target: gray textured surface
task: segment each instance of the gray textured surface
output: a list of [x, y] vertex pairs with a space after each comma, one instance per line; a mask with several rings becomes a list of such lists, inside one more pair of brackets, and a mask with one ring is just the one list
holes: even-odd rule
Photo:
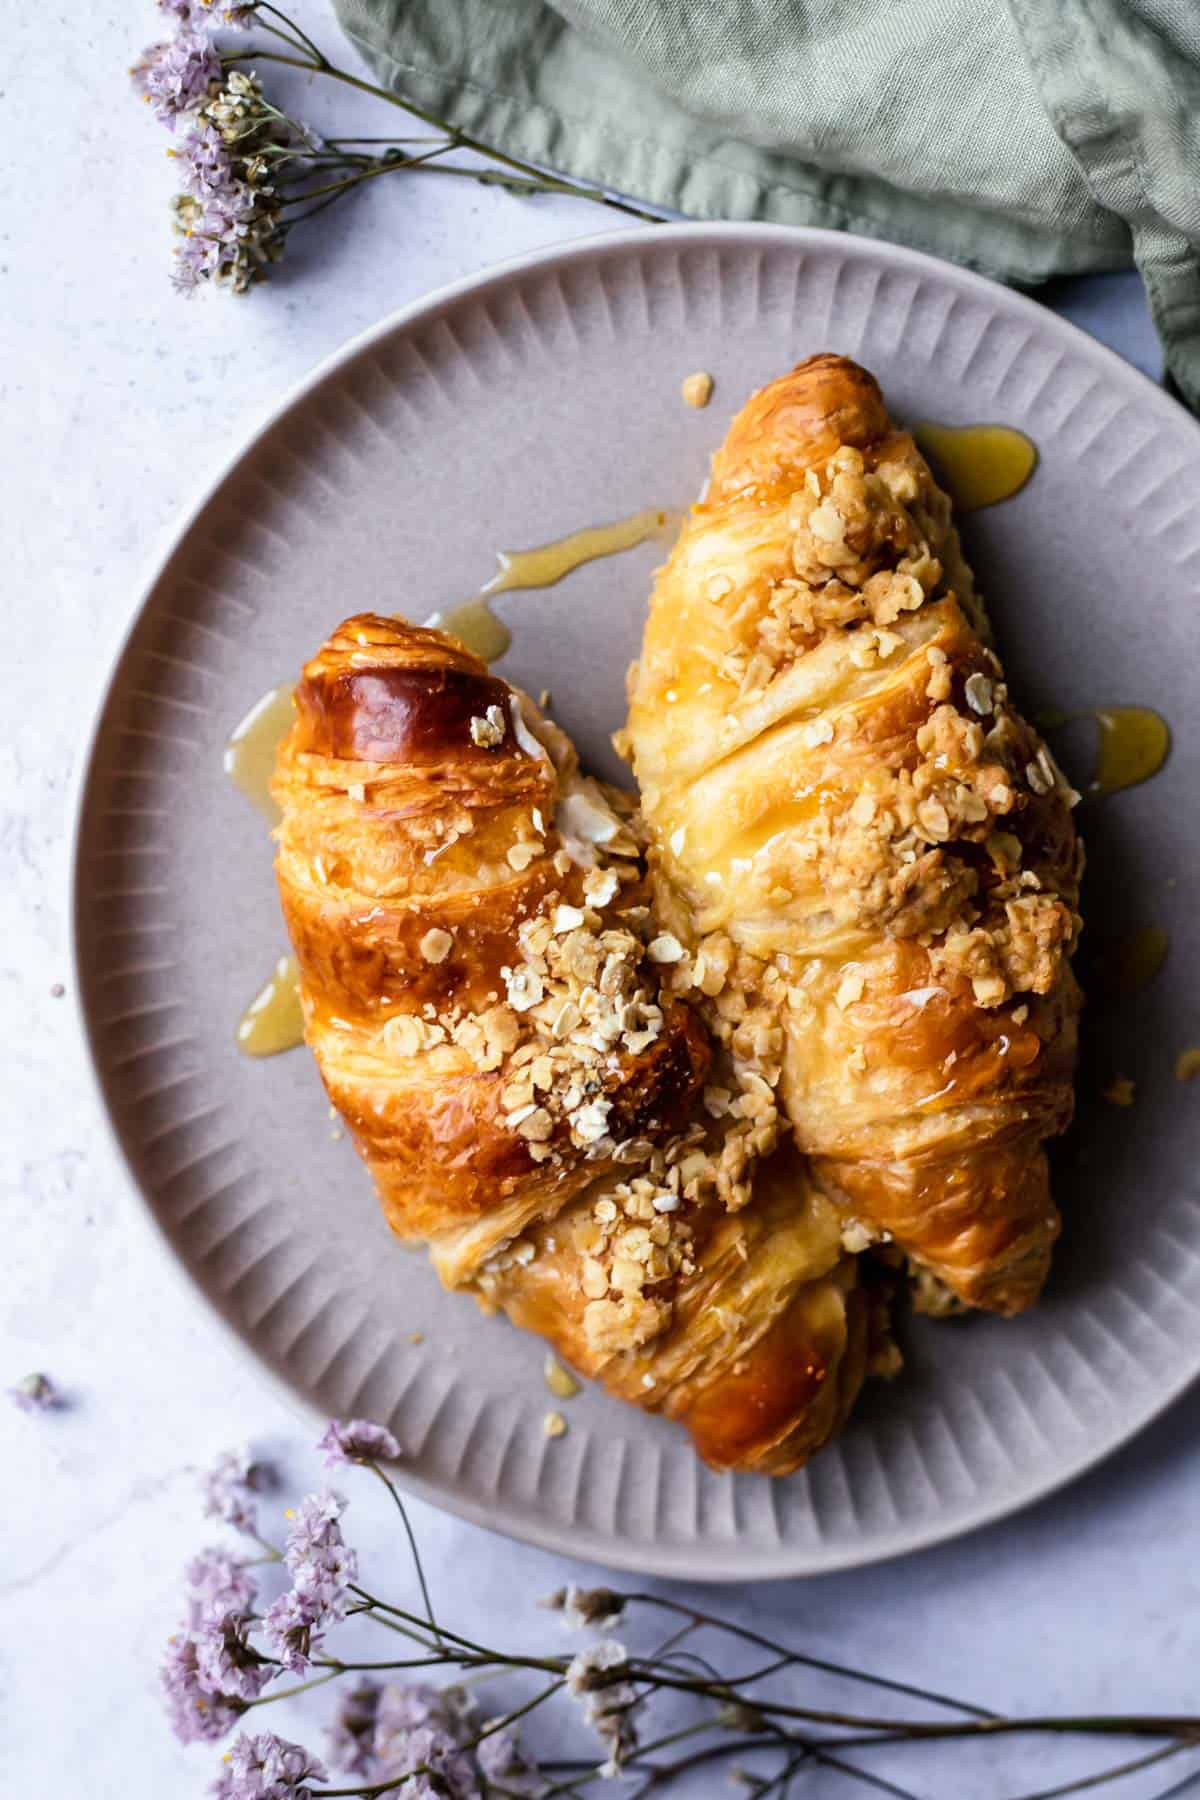
[[[282, 1451], [296, 1486], [317, 1477], [301, 1428], [154, 1249], [85, 1087], [69, 1004], [48, 994], [65, 973], [64, 793], [109, 643], [126, 623], [152, 545], [267, 405], [321, 356], [404, 300], [525, 246], [596, 228], [587, 206], [531, 205], [449, 183], [383, 186], [334, 229], [294, 278], [244, 305], [179, 303], [163, 279], [164, 221], [152, 194], [161, 141], [112, 83], [133, 47], [128, 9], [108, 2], [75, 28], [31, 11], [14, 21], [7, 107], [32, 194], [55, 193], [55, 206], [16, 209], [8, 222], [2, 303], [20, 353], [5, 367], [11, 458], [0, 501], [8, 550], [9, 694], [34, 696], [4, 731], [4, 884], [0, 887], [7, 1056], [2, 1100], [7, 1232], [2, 1328], [3, 1380], [45, 1365], [75, 1396], [74, 1413], [38, 1422], [0, 1408], [8, 1491], [0, 1567], [5, 1607], [0, 1784], [6, 1794], [42, 1793], [51, 1768], [107, 1800], [200, 1800], [213, 1773], [213, 1753], [179, 1751], [161, 1721], [151, 1688], [162, 1639], [175, 1620], [180, 1564], [213, 1531], [199, 1520], [189, 1469], [246, 1434]], [[1200, 1629], [1195, 1570], [1197, 1399], [1191, 1395], [1105, 1468], [1019, 1518], [941, 1549], [876, 1569], [723, 1595], [729, 1612], [834, 1655], [969, 1692], [991, 1706], [1192, 1708]], [[547, 1641], [546, 1617], [513, 1603], [587, 1571], [583, 1565], [507, 1543], [420, 1504], [415, 1511], [436, 1594], [459, 1624]], [[1054, 300], [1151, 371], [1156, 352], [1134, 278], [1074, 283]], [[972, 1788], [983, 1799], [1049, 1783], [1065, 1765], [1043, 1747], [1008, 1761], [1008, 1780], [981, 1769]], [[367, 1495], [355, 1499], [356, 1533], [378, 1570], [393, 1566], [391, 1521]], [[875, 1766], [931, 1794], [936, 1782], [898, 1750]], [[301, 1737], [324, 1709], [321, 1695], [284, 1713], [281, 1727]], [[102, 244], [82, 158], [110, 192]], [[47, 131], [46, 99], [65, 98], [56, 130]], [[325, 24], [323, 7], [296, 8], [311, 27]]]

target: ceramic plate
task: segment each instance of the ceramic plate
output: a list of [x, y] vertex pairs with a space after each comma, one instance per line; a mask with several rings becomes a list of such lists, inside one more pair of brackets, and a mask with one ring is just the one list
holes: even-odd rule
[[[203, 1294], [257, 1357], [315, 1410], [388, 1421], [406, 1448], [405, 1481], [423, 1496], [507, 1532], [616, 1566], [713, 1579], [784, 1576], [867, 1562], [944, 1539], [1042, 1495], [1127, 1439], [1200, 1371], [1200, 1244], [1194, 1092], [1173, 1079], [1174, 1056], [1199, 1040], [1196, 671], [1200, 664], [1200, 429], [1141, 375], [1034, 303], [920, 255], [840, 235], [769, 227], [684, 226], [634, 230], [540, 254], [443, 291], [361, 337], [317, 371], [245, 448], [184, 526], [141, 603], [102, 702], [80, 803], [75, 881], [78, 976], [88, 1036], [115, 1134], [152, 1219]], [[494, 573], [494, 553], [695, 496], [729, 419], [751, 390], [812, 351], [848, 352], [876, 372], [898, 417], [1012, 423], [1034, 438], [1041, 463], [1020, 497], [967, 518], [964, 531], [1016, 692], [1029, 709], [1153, 703], [1175, 728], [1174, 754], [1155, 781], [1082, 809], [1089, 850], [1088, 939], [1094, 947], [1141, 925], [1169, 930], [1167, 972], [1135, 997], [1090, 1004], [1078, 1123], [1055, 1156], [1067, 1227], [1049, 1293], [1030, 1316], [907, 1328], [907, 1371], [895, 1386], [868, 1392], [844, 1438], [793, 1479], [732, 1478], [705, 1471], [680, 1431], [588, 1390], [565, 1406], [568, 1435], [546, 1440], [542, 1344], [440, 1290], [422, 1255], [405, 1253], [387, 1234], [363, 1168], [332, 1125], [314, 1066], [304, 1051], [252, 1063], [234, 1047], [237, 1018], [284, 948], [265, 824], [222, 776], [222, 748], [232, 727], [268, 687], [290, 680], [337, 620], [366, 607], [423, 618], [468, 596]], [[660, 545], [650, 543], [497, 605], [516, 635], [500, 672], [534, 692], [551, 689], [554, 711], [598, 771], [618, 773], [610, 747]], [[682, 404], [681, 378], [703, 368], [717, 379], [707, 411]], [[1118, 1072], [1137, 1082], [1132, 1108], [1104, 1104], [1098, 1092]], [[1071, 772], [1086, 779], [1087, 745], [1066, 745]]]

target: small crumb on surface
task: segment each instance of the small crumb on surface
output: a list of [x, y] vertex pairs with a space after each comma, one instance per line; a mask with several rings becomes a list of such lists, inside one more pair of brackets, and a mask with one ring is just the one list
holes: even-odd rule
[[1200, 1048], [1187, 1048], [1180, 1053], [1175, 1062], [1175, 1075], [1177, 1080], [1181, 1082], [1187, 1082], [1200, 1075]]
[[560, 1412], [552, 1410], [546, 1413], [543, 1422], [543, 1430], [546, 1437], [551, 1439], [562, 1437], [567, 1431], [567, 1421]]
[[44, 1372], [37, 1371], [25, 1376], [15, 1387], [8, 1390], [9, 1397], [20, 1410], [29, 1413], [42, 1413], [61, 1408], [64, 1404], [63, 1398], [55, 1383]]
[[65, 990], [63, 983], [59, 982], [55, 982], [49, 990], [52, 998], [59, 998], [63, 997]]
[[1123, 1075], [1116, 1075], [1102, 1091], [1102, 1099], [1113, 1105], [1126, 1108], [1134, 1105], [1135, 1093], [1135, 1083], [1129, 1078]]
[[689, 374], [681, 384], [681, 394], [685, 403], [694, 408], [700, 409], [707, 405], [713, 392], [714, 382], [712, 375], [706, 371], [698, 370]]
[[419, 1330], [410, 1333], [408, 1341], [413, 1345], [420, 1345], [424, 1340], [424, 1333]]
[[425, 933], [420, 942], [419, 951], [425, 961], [438, 965], [445, 960], [452, 948], [453, 940], [449, 932], [441, 928], [433, 927]]

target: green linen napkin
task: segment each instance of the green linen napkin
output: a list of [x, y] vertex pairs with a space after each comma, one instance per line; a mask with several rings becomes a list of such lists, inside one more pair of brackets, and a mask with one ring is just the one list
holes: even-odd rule
[[1200, 408], [1200, 0], [334, 0], [342, 24], [386, 84], [498, 148], [693, 216], [781, 221], [841, 228], [910, 244], [1012, 283], [1031, 286], [1052, 275], [1138, 265], [1173, 376], [1192, 407]]

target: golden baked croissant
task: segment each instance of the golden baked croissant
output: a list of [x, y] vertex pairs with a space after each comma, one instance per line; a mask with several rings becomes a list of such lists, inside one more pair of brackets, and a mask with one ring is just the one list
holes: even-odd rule
[[[366, 614], [343, 623], [305, 669], [296, 691], [296, 720], [279, 753], [273, 791], [282, 811], [276, 868], [285, 918], [298, 960], [306, 1033], [328, 1091], [373, 1175], [389, 1223], [402, 1238], [426, 1240], [441, 1278], [543, 1335], [575, 1366], [626, 1399], [681, 1420], [714, 1465], [780, 1472], [794, 1468], [837, 1429], [855, 1399], [867, 1363], [871, 1301], [841, 1243], [840, 1221], [790, 1144], [780, 1146], [771, 1088], [746, 1050], [767, 1013], [743, 977], [710, 1036], [697, 1007], [663, 988], [684, 960], [680, 945], [651, 920], [645, 871], [627, 802], [582, 776], [567, 738], [448, 635]], [[712, 960], [692, 996], [718, 1010], [734, 952]]]
[[628, 729], [664, 921], [694, 949], [724, 934], [781, 976], [778, 1015], [786, 1034], [780, 1097], [820, 1182], [841, 1207], [850, 1244], [892, 1240], [917, 1269], [932, 1311], [947, 1287], [960, 1301], [1011, 1314], [1037, 1297], [1059, 1226], [1042, 1142], [1070, 1121], [1079, 995], [1068, 961], [1079, 927], [1077, 904], [1082, 855], [1071, 822], [1072, 793], [1036, 732], [1013, 710], [943, 495], [909, 435], [892, 426], [875, 379], [844, 357], [817, 355], [755, 394], [737, 417], [655, 589], [640, 662], [631, 672]]

